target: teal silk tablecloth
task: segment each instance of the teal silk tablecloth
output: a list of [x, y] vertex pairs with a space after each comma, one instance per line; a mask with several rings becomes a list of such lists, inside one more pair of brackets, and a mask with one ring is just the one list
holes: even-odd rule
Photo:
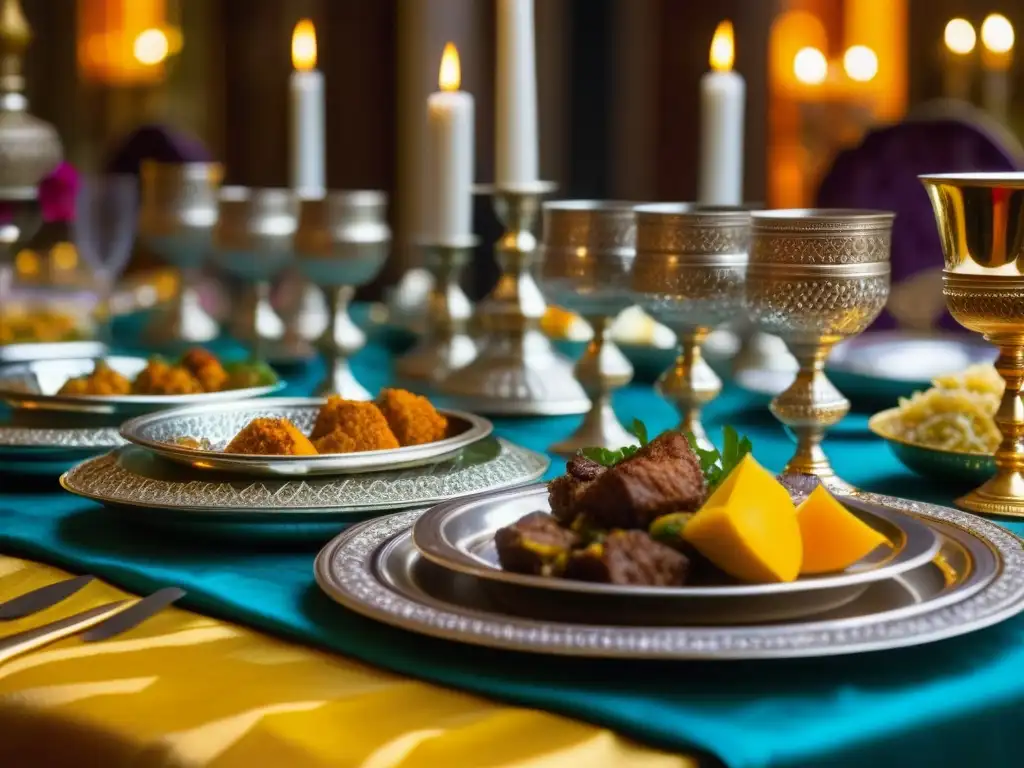
[[[412, 676], [592, 721], [670, 749], [707, 751], [731, 766], [1021, 766], [1015, 743], [1024, 723], [1024, 616], [969, 636], [914, 649], [805, 661], [692, 663], [607, 662], [527, 656], [438, 641], [383, 626], [345, 611], [319, 592], [312, 577], [313, 547], [281, 551], [159, 534], [110, 515], [98, 506], [60, 491], [54, 484], [0, 477], [0, 551], [49, 562], [75, 571], [93, 573], [136, 593], [174, 584], [188, 589], [187, 607], [321, 646]], [[961, 489], [936, 486], [905, 471], [866, 427], [866, 415], [853, 414], [833, 432], [826, 446], [839, 473], [857, 486], [884, 493], [946, 503]], [[706, 420], [713, 437], [726, 422], [752, 437], [756, 458], [771, 469], [779, 470], [793, 447], [766, 408], [765, 401], [729, 387], [708, 411]], [[500, 435], [539, 451], [573, 429], [579, 418], [500, 420], [496, 425]], [[673, 412], [648, 387], [634, 386], [618, 394], [615, 407], [622, 418], [640, 417], [654, 433], [673, 424]], [[356, 372], [371, 391], [389, 381], [390, 359], [384, 347], [372, 345], [357, 356]], [[305, 394], [322, 372], [317, 364], [291, 374], [290, 394]]]

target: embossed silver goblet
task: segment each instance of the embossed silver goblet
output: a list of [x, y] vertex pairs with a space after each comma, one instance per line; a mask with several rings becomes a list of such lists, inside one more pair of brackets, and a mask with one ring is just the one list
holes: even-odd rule
[[193, 163], [173, 164], [145, 161], [140, 169], [141, 193], [138, 232], [143, 242], [181, 273], [181, 287], [173, 302], [163, 311], [157, 313], [147, 331], [147, 340], [160, 345], [173, 345], [208, 342], [218, 334], [218, 324], [202, 309], [196, 287], [202, 267], [210, 253], [213, 228], [218, 218], [218, 192], [223, 174], [223, 167], [217, 163]]
[[632, 288], [639, 304], [657, 320], [676, 332], [681, 351], [674, 365], [660, 377], [656, 384], [657, 391], [677, 408], [681, 417], [680, 429], [693, 435], [699, 444], [711, 446], [700, 419], [701, 409], [721, 392], [722, 383], [702, 356], [702, 344], [711, 331], [743, 311], [744, 289], [750, 234], [750, 213], [746, 208], [702, 207], [686, 203], [667, 203], [637, 206], [636, 254], [632, 274]]
[[747, 311], [762, 331], [782, 337], [800, 366], [792, 385], [771, 401], [771, 412], [796, 436], [797, 450], [786, 466], [786, 473], [816, 475], [835, 488], [849, 487], [837, 478], [820, 444], [827, 429], [842, 420], [851, 404], [826, 377], [823, 365], [836, 342], [862, 333], [884, 308], [890, 285], [890, 247], [894, 213], [853, 209], [799, 209], [754, 212], [746, 291]]
[[256, 189], [234, 186], [221, 188], [219, 196], [219, 217], [213, 232], [212, 244], [214, 259], [222, 269], [244, 281], [253, 294], [238, 324], [232, 328], [233, 335], [252, 344], [253, 357], [264, 359], [266, 341], [281, 338], [285, 327], [270, 303], [270, 283], [287, 265], [292, 256], [293, 239], [297, 226], [298, 198], [290, 189]]
[[632, 366], [610, 337], [611, 323], [618, 314], [633, 303], [629, 285], [630, 273], [636, 253], [636, 227], [635, 204], [610, 201], [571, 200], [549, 202], [542, 205], [542, 239], [538, 252], [541, 264], [540, 284], [548, 299], [583, 316], [593, 328], [593, 337], [573, 370], [592, 404], [581, 425], [572, 435], [548, 448], [554, 453], [571, 456], [581, 449], [592, 446], [616, 449], [635, 442], [635, 438], [624, 428], [613, 411], [611, 397], [613, 392], [629, 383], [633, 375]]
[[324, 291], [329, 307], [329, 323], [320, 341], [328, 367], [325, 379], [318, 389], [318, 394], [338, 394], [348, 399], [371, 400], [371, 394], [354, 378], [348, 360], [363, 346], [343, 330], [352, 322], [346, 309], [355, 289], [370, 282], [378, 275], [386, 260], [391, 240], [391, 233], [386, 220], [387, 195], [381, 191], [360, 190], [330, 192], [321, 200], [302, 200], [294, 245], [299, 267], [305, 277]]

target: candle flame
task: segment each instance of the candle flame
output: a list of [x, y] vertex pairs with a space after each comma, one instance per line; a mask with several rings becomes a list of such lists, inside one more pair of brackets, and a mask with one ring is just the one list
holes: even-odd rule
[[461, 83], [461, 72], [460, 61], [457, 48], [450, 42], [445, 45], [442, 56], [439, 71], [439, 86], [442, 91], [457, 91]]
[[719, 23], [713, 37], [710, 49], [710, 64], [713, 70], [721, 72], [729, 71], [733, 68], [734, 54], [734, 34], [732, 21], [726, 20]]
[[986, 17], [981, 27], [981, 39], [986, 50], [998, 54], [1006, 54], [1012, 50], [1015, 40], [1015, 34], [1011, 22], [1001, 14], [994, 13]]
[[970, 22], [962, 18], [953, 18], [947, 24], [944, 31], [944, 41], [947, 48], [954, 53], [964, 55], [971, 53], [976, 45], [976, 31]]
[[296, 70], [306, 71], [314, 69], [317, 62], [317, 43], [314, 25], [310, 19], [302, 19], [296, 25], [293, 32], [291, 49], [293, 66]]
[[823, 51], [813, 47], [806, 47], [799, 50], [793, 60], [794, 75], [799, 82], [808, 85], [820, 85], [826, 80], [828, 73], [828, 63]]

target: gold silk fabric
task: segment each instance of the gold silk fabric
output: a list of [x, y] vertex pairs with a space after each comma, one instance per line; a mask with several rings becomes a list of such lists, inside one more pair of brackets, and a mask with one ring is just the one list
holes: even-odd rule
[[[696, 761], [642, 747], [607, 730], [539, 711], [516, 708], [409, 679], [217, 620], [171, 607], [125, 634], [90, 645], [72, 637], [0, 665], [0, 767], [195, 768], [310, 768], [354, 766], [361, 768], [695, 768]], [[127, 595], [97, 580], [63, 603], [26, 619], [0, 624], [0, 638]], [[69, 575], [44, 565], [0, 556], [0, 602]]]

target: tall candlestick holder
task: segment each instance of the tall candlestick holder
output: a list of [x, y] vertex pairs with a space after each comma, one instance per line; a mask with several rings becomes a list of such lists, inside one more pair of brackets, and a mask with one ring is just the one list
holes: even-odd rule
[[429, 294], [426, 317], [426, 333], [415, 347], [396, 361], [396, 371], [401, 378], [442, 382], [452, 371], [469, 365], [477, 356], [477, 345], [467, 331], [472, 314], [472, 305], [460, 286], [460, 277], [479, 239], [471, 236], [456, 242], [424, 244], [425, 264], [434, 280]]
[[451, 403], [466, 410], [495, 415], [563, 415], [585, 413], [590, 407], [590, 400], [574, 376], [572, 362], [556, 352], [539, 326], [547, 306], [535, 279], [535, 258], [537, 241], [532, 231], [539, 210], [541, 197], [556, 189], [552, 182], [536, 182], [527, 184], [496, 186], [492, 192], [496, 214], [506, 230], [495, 246], [495, 255], [502, 273], [493, 290], [478, 307], [478, 316], [483, 332], [479, 353], [472, 363], [455, 370], [441, 382], [440, 389]]

